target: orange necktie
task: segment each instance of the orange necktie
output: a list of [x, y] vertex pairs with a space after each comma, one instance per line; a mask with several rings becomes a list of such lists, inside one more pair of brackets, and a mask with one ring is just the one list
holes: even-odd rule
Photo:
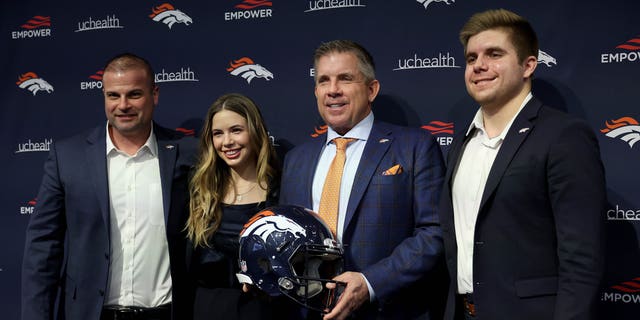
[[351, 138], [336, 138], [332, 140], [336, 146], [336, 154], [331, 164], [326, 178], [321, 196], [319, 208], [319, 214], [328, 226], [334, 235], [336, 235], [336, 231], [338, 215], [338, 210], [340, 195], [340, 188], [344, 165], [346, 158], [346, 148], [349, 143], [355, 140]]

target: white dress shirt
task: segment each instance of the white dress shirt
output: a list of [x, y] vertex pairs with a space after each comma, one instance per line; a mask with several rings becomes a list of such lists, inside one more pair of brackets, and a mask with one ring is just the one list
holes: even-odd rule
[[149, 137], [144, 145], [132, 157], [116, 148], [111, 139], [107, 127], [106, 144], [110, 206], [110, 231], [111, 253], [109, 282], [105, 306], [119, 305], [124, 306], [154, 307], [172, 302], [171, 294], [172, 280], [170, 274], [170, 264], [164, 216], [162, 191], [158, 157], [158, 146], [152, 129]]
[[[367, 116], [343, 136], [340, 135], [329, 127], [324, 148], [320, 156], [316, 169], [313, 181], [312, 191], [313, 211], [318, 212], [322, 192], [325, 180], [332, 162], [336, 153], [336, 145], [331, 141], [335, 138], [340, 137], [357, 139], [347, 145], [346, 152], [346, 158], [340, 188], [340, 195], [336, 233], [338, 242], [342, 244], [342, 236], [347, 208], [356, 172], [368, 138], [372, 129], [374, 120], [373, 112], [370, 112]], [[375, 294], [369, 282], [363, 275], [367, 284], [370, 295], [370, 301], [375, 300]]]
[[452, 198], [454, 214], [454, 222], [457, 247], [457, 280], [458, 294], [473, 293], [473, 256], [475, 227], [480, 205], [487, 179], [496, 156], [514, 120], [527, 102], [531, 99], [532, 95], [529, 93], [514, 116], [499, 135], [493, 138], [489, 138], [484, 128], [483, 116], [480, 108], [477, 112], [467, 131], [467, 135], [475, 128], [475, 132], [463, 148], [461, 159], [453, 175]]

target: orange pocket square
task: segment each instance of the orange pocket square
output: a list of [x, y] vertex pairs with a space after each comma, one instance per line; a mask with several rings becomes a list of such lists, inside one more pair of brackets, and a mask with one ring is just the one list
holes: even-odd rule
[[403, 169], [401, 165], [397, 164], [382, 172], [382, 175], [394, 175], [401, 174], [403, 171]]

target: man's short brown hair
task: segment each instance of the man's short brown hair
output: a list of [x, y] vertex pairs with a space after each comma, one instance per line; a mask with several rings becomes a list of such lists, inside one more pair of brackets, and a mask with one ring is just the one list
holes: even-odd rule
[[459, 37], [466, 55], [468, 40], [473, 36], [486, 30], [497, 29], [503, 30], [508, 33], [509, 38], [516, 50], [520, 62], [523, 62], [527, 57], [532, 56], [537, 58], [539, 48], [537, 36], [531, 25], [527, 20], [513, 12], [503, 9], [495, 9], [474, 14], [465, 24], [461, 29]]

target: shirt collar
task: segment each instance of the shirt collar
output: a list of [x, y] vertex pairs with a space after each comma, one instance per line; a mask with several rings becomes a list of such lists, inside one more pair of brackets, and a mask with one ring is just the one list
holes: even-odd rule
[[[513, 122], [520, 112], [524, 107], [531, 99], [533, 97], [530, 91], [521, 104], [521, 105], [516, 113], [505, 127], [501, 134], [496, 137], [501, 140], [505, 138], [508, 131]], [[466, 137], [475, 127], [483, 131], [484, 131], [484, 125], [481, 108], [479, 108], [476, 113], [465, 135]]]
[[352, 138], [360, 140], [366, 141], [371, 131], [373, 126], [374, 118], [373, 112], [370, 112], [366, 117], [357, 124], [350, 130], [342, 136], [340, 135], [330, 127], [328, 127], [326, 145], [327, 145], [335, 138], [339, 137]]
[[[139, 149], [136, 153], [136, 155], [142, 150], [148, 150], [151, 155], [155, 157], [158, 152], [158, 147], [154, 132], [154, 124], [152, 123], [151, 131], [149, 136], [145, 143]], [[109, 131], [109, 124], [107, 121], [106, 130], [106, 154], [109, 155], [113, 152], [120, 152], [114, 144], [110, 136]]]

